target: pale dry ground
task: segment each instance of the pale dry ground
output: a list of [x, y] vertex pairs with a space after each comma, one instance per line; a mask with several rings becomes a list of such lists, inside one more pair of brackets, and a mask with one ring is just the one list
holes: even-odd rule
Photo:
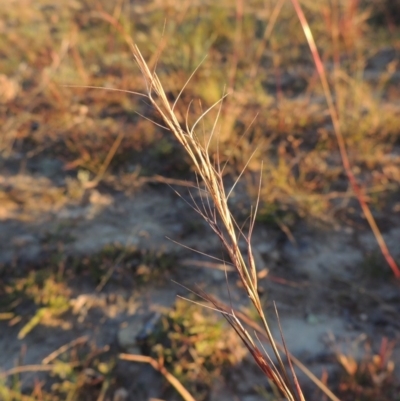
[[[259, 281], [267, 314], [273, 319], [272, 301], [276, 301], [288, 348], [319, 376], [324, 368], [333, 374], [339, 368], [333, 356], [336, 349], [359, 357], [363, 356], [363, 339], [366, 335], [378, 347], [383, 336], [398, 340], [400, 327], [399, 286], [388, 277], [370, 280], [362, 269], [370, 269], [368, 255], [377, 253], [377, 247], [371, 232], [343, 226], [334, 228], [312, 227], [303, 222], [298, 224], [293, 232], [296, 243], [291, 242], [282, 232], [259, 223], [253, 238], [257, 267], [261, 271], [268, 268], [269, 274]], [[166, 186], [160, 185], [138, 190], [132, 195], [116, 193], [105, 188], [87, 189], [74, 199], [64, 194], [61, 173], [46, 178], [46, 173], [16, 172], [4, 170], [1, 178], [4, 199], [1, 207], [0, 244], [4, 275], [7, 269], [21, 269], [27, 261], [34, 261], [36, 265], [48, 254], [59, 252], [75, 255], [95, 254], [108, 244], [132, 245], [142, 249], [160, 250], [177, 255], [178, 260], [206, 260], [169, 240], [167, 236], [185, 245], [216, 256], [222, 255], [220, 245], [193, 211]], [[99, 293], [89, 281], [75, 281], [71, 297], [75, 303], [75, 314], [66, 314], [67, 331], [43, 326], [36, 327], [23, 341], [16, 338], [20, 326], [8, 327], [7, 322], [1, 322], [2, 332], [0, 347], [7, 351], [0, 354], [0, 365], [4, 370], [12, 367], [22, 346], [28, 346], [24, 364], [35, 364], [59, 346], [81, 335], [87, 335], [100, 346], [117, 347], [119, 327], [124, 323], [144, 321], [151, 311], [157, 310], [157, 305], [171, 306], [177, 294], [183, 290], [170, 280], [154, 286], [150, 283], [141, 288], [130, 286], [129, 280], [121, 282], [116, 277]], [[189, 286], [198, 283], [206, 285], [207, 291], [228, 301], [224, 271], [192, 266], [185, 262], [169, 277]], [[253, 387], [263, 377], [245, 361], [238, 369], [250, 377], [236, 389], [244, 399], [256, 400]], [[393, 216], [391, 227], [384, 235], [395, 257], [400, 258], [400, 222]], [[233, 300], [239, 304], [246, 302], [243, 292], [236, 287], [234, 276], [229, 272]], [[215, 389], [215, 400], [220, 399], [235, 387], [234, 380], [220, 389]], [[400, 349], [396, 346], [392, 358], [396, 365], [397, 375], [400, 364]], [[145, 369], [146, 375], [137, 379], [144, 383], [154, 375]], [[388, 269], [380, 259], [372, 269]], [[79, 302], [83, 302], [86, 315], [80, 318]], [[242, 199], [242, 194], [238, 192], [235, 199]], [[74, 185], [79, 189], [79, 181], [75, 180]], [[186, 189], [180, 189], [185, 197]], [[155, 386], [152, 395], [157, 396]], [[29, 308], [24, 313], [33, 313]]]

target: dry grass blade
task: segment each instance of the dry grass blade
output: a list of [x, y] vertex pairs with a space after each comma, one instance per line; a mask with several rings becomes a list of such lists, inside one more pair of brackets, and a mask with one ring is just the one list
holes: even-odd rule
[[3, 378], [16, 374], [31, 372], [46, 371], [50, 371], [54, 369], [54, 365], [25, 365], [23, 366], [19, 366], [15, 367], [3, 372], [0, 372], [0, 378]]
[[318, 74], [320, 78], [324, 93], [328, 106], [342, 161], [343, 166], [350, 183], [379, 246], [383, 255], [394, 274], [398, 280], [400, 277], [400, 270], [392, 256], [378, 227], [365, 198], [365, 195], [359, 185], [353, 172], [346, 148], [346, 146], [340, 125], [339, 117], [328, 82], [325, 69], [316, 46], [312, 32], [298, 0], [291, 0], [299, 19], [311, 51]]
[[[129, 41], [133, 54], [145, 81], [149, 100], [162, 117], [165, 123], [190, 157], [204, 188], [201, 192], [202, 200], [202, 206], [196, 205], [197, 210], [218, 236], [228, 253], [231, 261], [238, 273], [245, 288], [263, 323], [264, 329], [278, 363], [278, 368], [270, 364], [264, 357], [240, 322], [234, 315], [224, 312], [224, 316], [236, 331], [253, 356], [258, 365], [277, 386], [283, 396], [290, 400], [304, 400], [300, 388], [294, 387], [289, 377], [272, 335], [258, 295], [254, 261], [251, 254], [251, 246], [247, 247], [250, 253], [248, 265], [245, 261], [238, 244], [238, 240], [242, 233], [230, 212], [228, 205], [228, 197], [225, 189], [221, 172], [209, 155], [207, 145], [203, 145], [196, 135], [194, 128], [202, 117], [222, 100], [218, 101], [201, 116], [190, 129], [186, 123], [186, 130], [182, 129], [174, 112], [173, 107], [168, 100], [161, 83], [156, 73], [151, 70], [137, 47], [130, 39]], [[254, 221], [252, 221], [249, 236], [245, 239], [249, 244]]]
[[118, 355], [120, 359], [129, 361], [142, 363], [146, 363], [150, 364], [153, 368], [161, 373], [166, 379], [177, 391], [182, 397], [186, 401], [196, 401], [193, 397], [184, 386], [180, 383], [178, 379], [168, 372], [164, 366], [151, 357], [142, 355], [127, 354], [122, 354]]
[[[319, 379], [299, 360], [287, 351], [287, 355], [290, 361], [295, 365], [326, 395], [330, 400], [335, 401], [340, 401], [324, 383]], [[231, 312], [238, 318], [242, 321], [248, 326], [252, 328], [255, 332], [263, 337], [268, 340], [262, 327], [255, 322], [243, 313], [239, 311], [235, 310]], [[208, 300], [212, 303], [217, 302], [220, 308], [227, 309], [228, 307], [215, 297], [207, 296]], [[276, 346], [283, 351], [285, 347], [276, 342]]]
[[82, 344], [88, 341], [90, 337], [86, 336], [82, 336], [78, 338], [73, 340], [54, 351], [42, 360], [42, 363], [46, 365], [53, 361], [55, 359], [60, 355], [62, 354], [71, 348], [75, 347], [77, 345]]
[[[248, 332], [243, 326], [241, 322], [236, 315], [233, 309], [229, 310], [226, 305], [220, 302], [215, 298], [208, 295], [199, 289], [197, 295], [214, 305], [215, 309], [219, 311], [224, 317], [235, 331], [247, 348], [255, 361], [264, 374], [274, 383], [285, 397], [289, 400], [294, 400], [292, 389], [288, 385], [284, 378], [266, 353], [262, 353]], [[299, 399], [304, 401], [304, 398], [299, 387], [298, 390]], [[297, 378], [295, 378], [295, 383], [297, 382]]]

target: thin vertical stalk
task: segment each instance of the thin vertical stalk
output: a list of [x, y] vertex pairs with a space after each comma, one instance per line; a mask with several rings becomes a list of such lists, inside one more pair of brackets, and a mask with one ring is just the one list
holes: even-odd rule
[[324, 66], [320, 57], [312, 32], [298, 0], [291, 0], [299, 19], [307, 41], [311, 51], [318, 74], [320, 78], [324, 93], [328, 106], [342, 161], [344, 169], [354, 192], [360, 204], [362, 210], [369, 224], [383, 255], [396, 278], [400, 280], [400, 270], [395, 261], [391, 255], [389, 250], [376, 222], [366, 201], [365, 196], [354, 175], [348, 155], [343, 135], [341, 129], [339, 115], [336, 108], [327, 78]]

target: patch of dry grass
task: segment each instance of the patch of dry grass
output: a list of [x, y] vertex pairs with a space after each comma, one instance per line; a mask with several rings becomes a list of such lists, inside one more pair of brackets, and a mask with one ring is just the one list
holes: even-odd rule
[[[130, 91], [140, 89], [141, 81], [131, 72], [130, 55], [123, 43], [99, 17], [107, 14], [119, 19], [145, 53], [151, 65], [155, 64], [154, 49], [168, 47], [159, 63], [158, 70], [169, 98], [176, 96], [193, 70], [208, 55], [197, 74], [188, 85], [176, 110], [179, 121], [184, 122], [189, 103], [194, 99], [201, 99], [201, 104], [192, 102], [189, 114], [190, 119], [219, 99], [225, 85], [230, 94], [220, 115], [220, 159], [233, 161], [226, 173], [240, 173], [257, 144], [259, 150], [253, 157], [244, 178], [252, 195], [258, 191], [252, 176], [259, 173], [262, 160], [264, 178], [261, 203], [274, 204], [280, 212], [293, 211], [300, 215], [331, 219], [338, 214], [338, 200], [355, 195], [348, 192], [332, 131], [318, 85], [299, 25], [295, 23], [292, 7], [284, 2], [248, 2], [243, 9], [230, 4], [188, 3], [178, 11], [172, 3], [129, 6], [123, 2], [113, 6], [100, 2], [95, 6], [88, 2], [58, 3], [57, 7], [45, 1], [33, 2], [25, 0], [23, 13], [18, 13], [21, 2], [10, 2], [2, 11], [1, 67], [4, 93], [0, 113], [2, 126], [1, 147], [5, 156], [21, 152], [30, 160], [47, 156], [60, 158], [66, 170], [74, 174], [79, 170], [87, 171], [94, 185], [103, 180], [115, 186], [115, 174], [130, 174], [133, 182], [140, 175], [187, 176], [189, 165], [184, 156], [175, 157], [177, 150], [164, 132], [134, 112], [153, 118], [153, 112], [138, 99], [119, 92], [66, 88], [58, 84], [92, 85]], [[341, 118], [341, 125], [353, 166], [362, 172], [362, 185], [366, 192], [373, 191], [383, 195], [391, 191], [398, 180], [398, 160], [392, 157], [399, 135], [396, 122], [400, 112], [388, 96], [396, 97], [395, 81], [398, 68], [394, 59], [378, 68], [378, 80], [367, 80], [371, 60], [378, 59], [380, 49], [393, 43], [394, 34], [381, 26], [371, 28], [368, 22], [373, 16], [372, 4], [364, 8], [354, 2], [338, 2], [336, 15], [329, 7], [329, 2], [304, 2], [304, 6], [323, 58], [334, 70], [329, 79], [335, 91]], [[160, 147], [150, 158], [143, 155], [156, 147]], [[211, 127], [215, 114], [203, 121]], [[215, 151], [218, 143], [211, 141], [210, 150]], [[335, 28], [347, 33], [335, 35]], [[162, 37], [165, 15], [168, 20]], [[336, 193], [333, 201], [330, 192]]]

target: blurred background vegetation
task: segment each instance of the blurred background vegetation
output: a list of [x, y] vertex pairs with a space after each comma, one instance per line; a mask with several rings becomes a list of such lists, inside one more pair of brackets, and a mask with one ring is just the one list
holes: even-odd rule
[[[210, 147], [222, 163], [229, 161], [224, 171], [228, 179], [236, 177], [245, 168], [243, 182], [249, 197], [257, 197], [260, 172], [262, 177], [260, 220], [281, 228], [287, 233], [301, 219], [331, 223], [350, 220], [366, 226], [343, 169], [326, 103], [303, 32], [290, 1], [278, 0], [145, 0], [139, 1], [117, 0], [5, 0], [0, 8], [0, 167], [35, 170], [36, 161], [46, 158], [57, 160], [65, 177], [64, 183], [46, 194], [38, 188], [28, 188], [16, 195], [0, 184], [0, 202], [27, 208], [34, 197], [45, 208], [46, 202], [61, 204], [84, 197], [82, 183], [88, 186], [104, 185], [107, 190], [130, 193], [150, 181], [169, 179], [192, 179], [191, 165], [170, 134], [149, 120], [161, 123], [159, 117], [141, 98], [125, 91], [143, 92], [145, 88], [126, 43], [109, 21], [117, 20], [131, 36], [149, 62], [157, 71], [172, 102], [195, 69], [200, 67], [188, 83], [176, 108], [181, 123], [194, 122], [201, 113], [227, 94], [218, 119], [218, 134]], [[385, 225], [392, 214], [400, 212], [400, 2], [396, 0], [301, 0], [328, 73], [352, 165], [379, 223]], [[69, 309], [69, 290], [63, 286], [58, 261], [41, 267], [47, 273], [15, 279], [1, 295], [7, 294], [8, 306], [22, 293], [38, 307], [19, 332], [21, 337], [28, 335], [32, 328], [50, 316], [60, 325], [58, 318]], [[22, 395], [17, 385], [0, 387], [0, 398], [7, 400], [56, 399], [77, 399], [78, 390], [87, 383], [87, 370], [74, 371], [70, 366], [91, 366], [102, 378], [102, 387], [94, 399], [104, 399], [112, 375], [113, 363], [102, 361], [92, 349], [53, 367], [53, 376], [59, 379], [53, 395], [36, 390], [32, 395]], [[190, 372], [192, 382], [200, 379], [207, 384], [210, 379], [202, 369], [194, 375], [195, 368], [186, 360], [188, 353], [198, 353], [201, 343], [186, 344], [184, 356], [177, 352], [183, 345], [176, 345], [189, 329], [170, 311], [163, 320], [170, 334], [173, 324], [180, 334], [171, 338], [163, 349], [173, 366], [176, 357], [182, 362], [183, 368], [175, 363], [174, 371], [179, 375]], [[198, 364], [224, 365], [216, 356], [229, 354], [216, 339], [222, 329], [216, 325], [208, 340], [220, 347], [217, 355], [197, 355]], [[144, 265], [153, 263], [170, 266], [160, 255], [151, 256], [123, 250], [124, 260], [137, 259]], [[107, 253], [94, 263], [90, 260], [83, 269], [107, 271]], [[213, 110], [203, 121], [204, 136], [214, 123], [218, 110]], [[51, 175], [53, 165], [39, 165]], [[155, 277], [140, 273], [146, 283]], [[249, 208], [244, 204], [240, 213], [248, 214]], [[89, 85], [122, 91], [94, 89]], [[188, 313], [180, 304], [176, 312]], [[199, 398], [207, 393], [200, 387]]]
[[[139, 97], [120, 92], [70, 88], [62, 85], [88, 85], [132, 91], [143, 91], [143, 85], [128, 48], [119, 34], [104, 18], [107, 14], [120, 21], [158, 72], [172, 100], [179, 92], [194, 69], [203, 63], [186, 88], [177, 109], [183, 123], [188, 114], [189, 121], [215, 102], [225, 93], [229, 93], [220, 116], [218, 141], [221, 160], [231, 160], [229, 173], [241, 171], [257, 147], [245, 174], [249, 192], [255, 194], [254, 174], [259, 174], [263, 160], [264, 177], [261, 197], [264, 205], [260, 218], [273, 218], [288, 210], [297, 215], [327, 218], [347, 209], [352, 194], [344, 175], [322, 92], [305, 39], [290, 2], [284, 1], [211, 2], [205, 1], [144, 1], [138, 2], [118, 1], [114, 4], [104, 1], [34, 1], [8, 1], [1, 11], [0, 67], [2, 84], [0, 116], [2, 129], [0, 148], [4, 159], [18, 152], [33, 158], [49, 153], [61, 159], [67, 171], [82, 170], [91, 178], [96, 177], [122, 187], [126, 181], [123, 177], [133, 172], [146, 176], [157, 174], [186, 178], [189, 167], [169, 134], [137, 114], [158, 119]], [[335, 95], [342, 127], [354, 169], [375, 206], [384, 207], [380, 200], [398, 192], [399, 168], [396, 147], [399, 143], [398, 74], [398, 1], [309, 1], [302, 2], [324, 60]], [[215, 113], [205, 121], [212, 125]]]

